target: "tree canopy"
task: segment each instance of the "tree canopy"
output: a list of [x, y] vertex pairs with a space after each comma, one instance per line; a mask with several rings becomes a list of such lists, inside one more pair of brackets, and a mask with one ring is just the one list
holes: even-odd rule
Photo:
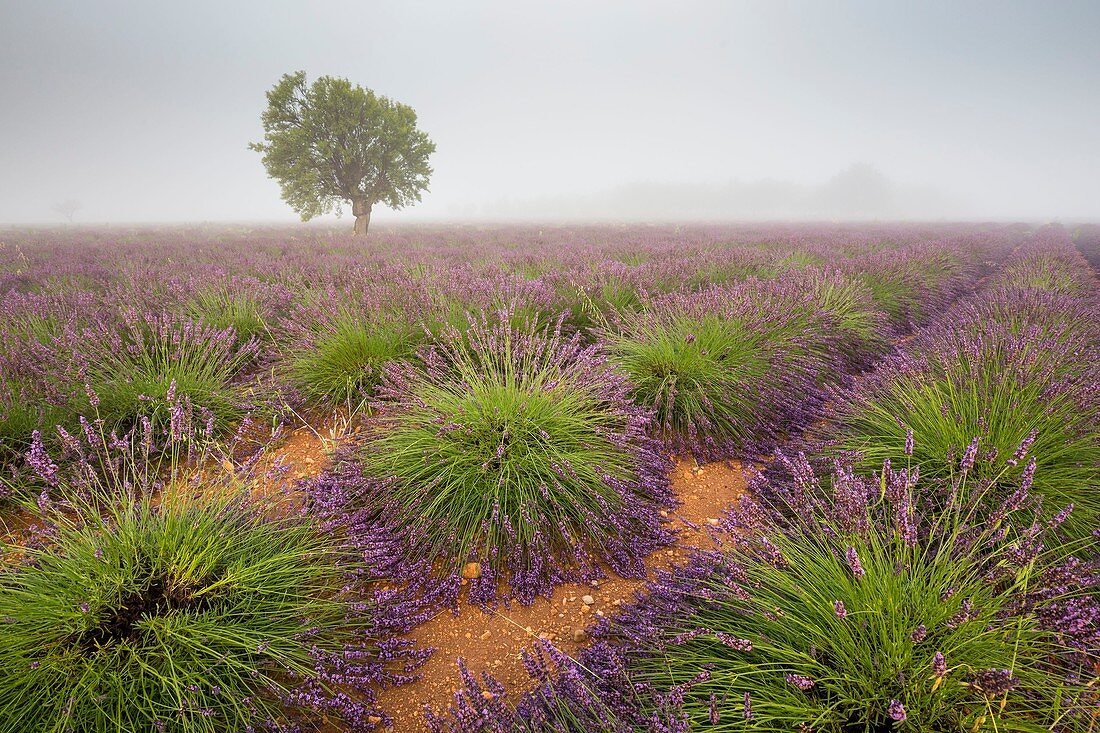
[[356, 234], [366, 234], [372, 207], [379, 202], [396, 210], [419, 201], [433, 171], [427, 162], [436, 145], [416, 126], [417, 116], [412, 108], [338, 77], [322, 76], [307, 86], [305, 71], [285, 75], [267, 94], [268, 105], [262, 115], [264, 142], [250, 144], [250, 148], [262, 153], [267, 173], [279, 182], [284, 200], [305, 220], [340, 209], [344, 202], [351, 203]]

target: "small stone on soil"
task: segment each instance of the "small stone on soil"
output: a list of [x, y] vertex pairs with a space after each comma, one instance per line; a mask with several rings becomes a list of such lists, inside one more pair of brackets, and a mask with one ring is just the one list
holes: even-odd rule
[[481, 574], [481, 568], [479, 563], [473, 562], [465, 564], [462, 571], [461, 577], [465, 579], [473, 579], [480, 578]]
[[584, 595], [581, 600], [586, 605], [591, 605], [595, 603], [594, 598], [590, 595]]

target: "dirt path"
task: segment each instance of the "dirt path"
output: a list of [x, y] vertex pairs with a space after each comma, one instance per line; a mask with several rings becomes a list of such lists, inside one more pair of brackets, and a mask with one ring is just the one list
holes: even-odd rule
[[[589, 641], [584, 630], [599, 615], [612, 612], [615, 607], [630, 601], [646, 580], [626, 579], [613, 575], [590, 585], [571, 584], [557, 588], [549, 600], [541, 598], [530, 606], [516, 606], [489, 613], [462, 602], [457, 616], [447, 610], [407, 635], [421, 646], [430, 646], [436, 650], [419, 672], [421, 679], [414, 683], [380, 691], [379, 705], [394, 718], [393, 733], [420, 733], [427, 730], [423, 715], [425, 705], [442, 714], [461, 685], [456, 662], [461, 657], [476, 676], [486, 671], [506, 685], [510, 695], [517, 696], [532, 685], [522, 663], [522, 651], [532, 648], [538, 638], [548, 639], [567, 654], [573, 655]], [[745, 479], [741, 466], [735, 463], [712, 463], [696, 469], [691, 461], [677, 463], [672, 475], [673, 489], [684, 504], [672, 515], [672, 526], [681, 532], [676, 546], [654, 552], [646, 561], [650, 573], [684, 557], [692, 547], [710, 547], [709, 520], [717, 520], [745, 489]]]

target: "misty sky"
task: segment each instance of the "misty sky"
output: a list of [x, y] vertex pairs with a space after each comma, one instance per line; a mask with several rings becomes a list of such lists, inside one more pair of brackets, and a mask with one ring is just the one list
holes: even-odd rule
[[563, 201], [640, 184], [722, 184], [772, 180], [805, 186], [821, 185], [854, 164], [865, 164], [899, 185], [932, 189], [971, 217], [1100, 219], [1100, 2], [735, 2], [483, 2], [479, 0], [366, 2], [127, 2], [0, 0], [0, 223], [60, 221], [50, 207], [67, 198], [83, 202], [77, 221], [294, 220], [248, 143], [260, 139], [264, 93], [284, 73], [304, 68], [309, 76], [339, 75], [413, 106], [437, 146], [431, 190], [419, 206], [394, 215], [376, 209], [376, 218], [394, 220], [492, 215], [519, 201]]

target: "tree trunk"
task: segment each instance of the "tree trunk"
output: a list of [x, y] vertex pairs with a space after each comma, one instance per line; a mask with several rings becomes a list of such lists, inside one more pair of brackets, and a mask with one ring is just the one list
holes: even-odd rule
[[364, 199], [357, 199], [352, 201], [352, 212], [355, 217], [354, 230], [354, 234], [358, 236], [365, 236], [368, 230], [372, 208], [372, 204]]

